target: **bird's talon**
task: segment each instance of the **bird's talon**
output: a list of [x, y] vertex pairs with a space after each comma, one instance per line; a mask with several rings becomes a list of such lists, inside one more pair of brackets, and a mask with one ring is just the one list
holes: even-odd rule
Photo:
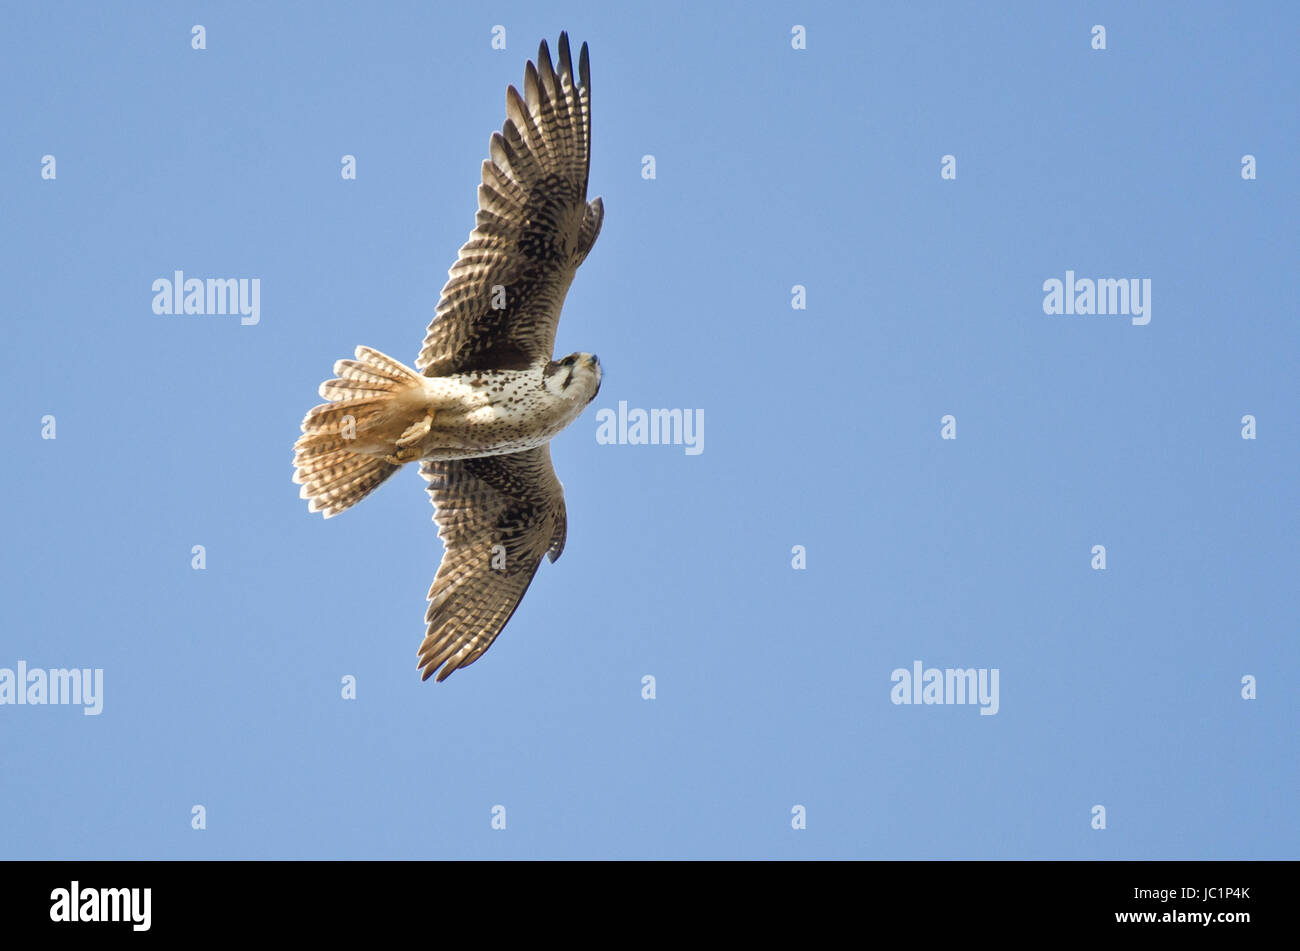
[[386, 462], [392, 465], [399, 466], [411, 461], [418, 459], [421, 455], [421, 450], [416, 447], [408, 447], [400, 450], [396, 453], [385, 456], [384, 458]]

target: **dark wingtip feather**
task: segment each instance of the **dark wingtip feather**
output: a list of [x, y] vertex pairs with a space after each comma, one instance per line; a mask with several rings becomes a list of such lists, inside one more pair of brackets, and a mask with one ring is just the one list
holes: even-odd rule
[[524, 82], [524, 99], [530, 109], [540, 103], [540, 84], [537, 70], [535, 64], [530, 60], [526, 62]]
[[585, 41], [581, 47], [579, 59], [579, 74], [581, 85], [585, 88], [590, 88], [588, 46]]
[[562, 75], [572, 76], [572, 62], [568, 37], [567, 32], [562, 31], [560, 35], [559, 46], [559, 56], [558, 60], [560, 69]]

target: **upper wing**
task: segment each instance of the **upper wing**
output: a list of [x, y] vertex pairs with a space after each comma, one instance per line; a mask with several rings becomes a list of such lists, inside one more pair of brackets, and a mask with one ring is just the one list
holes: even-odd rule
[[548, 445], [517, 453], [451, 461], [426, 461], [420, 466], [436, 509], [435, 517], [446, 551], [428, 596], [427, 634], [418, 651], [424, 680], [442, 666], [436, 680], [443, 681], [453, 670], [471, 663], [485, 652], [516, 610], [545, 554], [553, 562], [562, 552], [566, 534], [566, 514], [562, 488], [552, 468]]
[[558, 74], [553, 68], [545, 40], [540, 44], [537, 66], [526, 64], [523, 99], [513, 85], [507, 90], [507, 118], [501, 132], [492, 134], [489, 159], [483, 163], [476, 226], [451, 269], [415, 365], [427, 376], [437, 376], [480, 369], [518, 369], [550, 361], [561, 307], [576, 270], [596, 240], [604, 213], [601, 201], [586, 202], [590, 148], [590, 104], [587, 44], [582, 45], [575, 85], [567, 33], [560, 34]]

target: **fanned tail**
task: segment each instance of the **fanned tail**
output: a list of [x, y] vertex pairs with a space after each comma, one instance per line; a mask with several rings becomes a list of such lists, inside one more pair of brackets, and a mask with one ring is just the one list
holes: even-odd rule
[[337, 378], [322, 382], [318, 393], [331, 402], [315, 406], [302, 420], [303, 435], [295, 442], [294, 482], [302, 485], [300, 496], [309, 501], [309, 511], [320, 511], [327, 518], [337, 515], [359, 502], [402, 466], [391, 460], [400, 440], [422, 427], [427, 432], [429, 419], [421, 403], [423, 388], [420, 375], [396, 360], [370, 348], [357, 347], [354, 360], [339, 360], [333, 368]]

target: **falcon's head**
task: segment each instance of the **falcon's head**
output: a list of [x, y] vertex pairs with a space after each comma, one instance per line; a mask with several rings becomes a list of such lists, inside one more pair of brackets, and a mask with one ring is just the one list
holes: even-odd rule
[[545, 375], [545, 386], [553, 395], [572, 401], [584, 406], [595, 398], [599, 390], [602, 376], [599, 362], [595, 354], [583, 353], [574, 353], [552, 363], [547, 367]]

